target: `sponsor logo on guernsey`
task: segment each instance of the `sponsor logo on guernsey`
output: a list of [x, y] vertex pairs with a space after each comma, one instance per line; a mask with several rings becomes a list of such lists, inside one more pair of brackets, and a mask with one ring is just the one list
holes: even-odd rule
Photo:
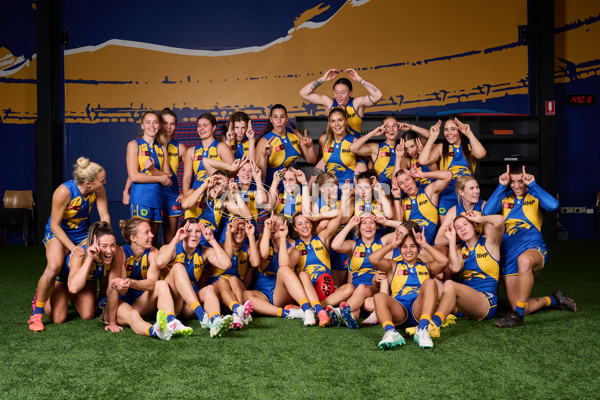
[[530, 200], [532, 201], [526, 201], [522, 204], [525, 206], [532, 205], [535, 203], [535, 200]]
[[488, 255], [488, 253], [485, 253], [481, 254], [477, 254], [477, 257], [478, 259], [482, 258], [486, 258]]

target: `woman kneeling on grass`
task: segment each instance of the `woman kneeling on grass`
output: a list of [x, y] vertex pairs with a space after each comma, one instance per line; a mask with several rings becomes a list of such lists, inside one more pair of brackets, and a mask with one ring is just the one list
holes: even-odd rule
[[[317, 295], [313, 286], [304, 288], [296, 274], [290, 267], [290, 262], [288, 252], [292, 245], [287, 241], [288, 233], [288, 222], [285, 216], [276, 214], [265, 221], [265, 228], [259, 243], [259, 250], [262, 262], [257, 269], [254, 285], [254, 290], [244, 290], [244, 300], [252, 300], [255, 311], [265, 315], [291, 319], [302, 318], [305, 326], [310, 326], [316, 323], [308, 298], [316, 299]], [[301, 306], [285, 306], [294, 302], [295, 301]]]
[[[224, 269], [231, 267], [231, 258], [218, 243], [210, 229], [202, 225], [197, 218], [187, 218], [182, 228], [178, 229], [172, 242], [162, 247], [156, 259], [158, 267], [162, 270], [162, 275], [169, 286], [174, 297], [176, 314], [179, 315], [183, 311], [184, 317], [189, 318], [195, 314], [201, 322], [202, 328], [210, 328], [210, 337], [219, 337], [232, 326], [233, 319], [231, 315], [222, 317], [220, 313], [220, 303], [212, 285], [206, 285], [210, 270], [208, 264]], [[202, 237], [211, 245], [206, 248], [200, 244]], [[184, 309], [184, 301], [190, 307]], [[200, 305], [201, 301], [205, 308]]]
[[[423, 232], [412, 232], [405, 236], [397, 230], [393, 241], [373, 253], [369, 258], [369, 262], [378, 269], [387, 273], [391, 291], [391, 295], [381, 292], [375, 294], [374, 299], [377, 317], [385, 331], [383, 338], [379, 343], [379, 347], [384, 350], [405, 344], [405, 340], [394, 327], [408, 321], [419, 325], [414, 340], [421, 348], [429, 348], [434, 347], [427, 329], [433, 312], [437, 303], [438, 293], [437, 285], [431, 277], [437, 275], [448, 264], [448, 258], [442, 253], [427, 243]], [[384, 256], [399, 245], [402, 261], [387, 260]], [[421, 247], [429, 252], [433, 259], [431, 263], [424, 263], [418, 258]]]
[[[116, 242], [114, 233], [108, 222], [96, 222], [90, 227], [85, 245], [76, 247], [67, 257], [56, 280], [50, 301], [46, 304], [45, 311], [55, 324], [66, 321], [69, 299], [82, 319], [89, 320], [93, 318], [98, 304], [96, 296], [99, 279], [101, 292], [106, 292], [108, 280], [120, 276], [123, 259], [123, 252]], [[121, 330], [114, 318], [105, 330], [117, 331]], [[113, 289], [109, 288], [109, 294]]]
[[[170, 340], [173, 334], [188, 336], [194, 331], [175, 318], [173, 299], [170, 292], [168, 282], [159, 279], [159, 270], [156, 263], [157, 249], [152, 246], [153, 235], [149, 223], [139, 218], [133, 218], [128, 221], [119, 221], [123, 237], [128, 241], [122, 248], [125, 256], [125, 270], [121, 277], [111, 280], [110, 285], [119, 292], [117, 314], [117, 324], [130, 326], [136, 334], [157, 337], [164, 340]], [[141, 317], [154, 311], [158, 305], [157, 321], [153, 326]], [[116, 295], [108, 298], [108, 305], [109, 311], [115, 305]]]

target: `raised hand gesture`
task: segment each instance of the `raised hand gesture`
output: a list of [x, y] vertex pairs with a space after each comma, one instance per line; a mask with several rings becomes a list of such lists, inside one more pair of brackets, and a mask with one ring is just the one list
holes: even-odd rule
[[404, 238], [405, 235], [403, 231], [402, 231], [399, 226], [395, 231], [392, 240], [394, 247], [398, 247], [402, 242]]
[[307, 184], [307, 180], [305, 175], [304, 172], [299, 169], [291, 168], [291, 170], [295, 175], [297, 180], [301, 185], [305, 185]]
[[229, 181], [228, 188], [230, 192], [234, 195], [236, 195], [239, 191], [239, 187], [237, 183], [235, 182], [233, 178], [232, 177]]
[[275, 172], [273, 176], [272, 187], [277, 187], [283, 178], [283, 177], [287, 170], [287, 168], [284, 168], [280, 170]]
[[404, 122], [397, 122], [398, 128], [399, 130], [403, 131], [407, 131], [412, 129], [412, 125]]
[[349, 196], [350, 194], [351, 188], [350, 179], [346, 179], [345, 183], [344, 184], [341, 189], [342, 195], [343, 197], [344, 195]]
[[483, 222], [483, 218], [482, 215], [474, 211], [466, 211], [468, 212], [463, 212], [462, 214], [468, 221], [476, 223], [481, 223]]
[[272, 137], [272, 138], [268, 140], [263, 149], [262, 155], [266, 157], [268, 157], [271, 155], [273, 148], [272, 141], [273, 143], [274, 137]]
[[506, 172], [500, 175], [498, 180], [500, 184], [501, 184], [507, 187], [510, 182], [510, 168], [508, 164], [507, 164], [506, 168]]
[[229, 123], [228, 129], [225, 136], [226, 138], [226, 142], [229, 146], [230, 145], [235, 141], [235, 134], [233, 130], [233, 123]]
[[531, 174], [526, 173], [525, 167], [523, 164], [522, 171], [522, 178], [524, 183], [529, 186], [535, 179], [533, 175]]
[[452, 244], [456, 243], [456, 232], [452, 222], [445, 227], [444, 231], [444, 235], [448, 241]]
[[334, 79], [339, 73], [340, 71], [337, 69], [329, 69], [329, 70], [325, 72], [321, 79], [324, 82], [330, 81]]
[[254, 162], [255, 161], [250, 161], [251, 167], [252, 165], [252, 171], [251, 169], [252, 176], [256, 183], [257, 182], [261, 182], [262, 178], [262, 173], [260, 169]]
[[86, 251], [87, 254], [92, 260], [95, 259], [99, 252], [100, 251], [98, 243], [97, 236], [94, 236], [93, 242], [92, 245], [89, 246]]
[[420, 247], [422, 247], [427, 244], [427, 243], [424, 232], [424, 228], [422, 227], [420, 231], [415, 231], [413, 227], [412, 231], [415, 239], [415, 241]]
[[356, 216], [351, 217], [347, 224], [349, 226], [354, 227], [359, 225], [361, 221], [361, 217], [354, 215]]
[[374, 215], [370, 217], [379, 225], [385, 225], [385, 224], [388, 220], [385, 216], [381, 215]]
[[393, 198], [401, 199], [401, 190], [397, 184], [393, 184], [391, 188], [391, 191]]
[[439, 137], [440, 133], [441, 130], [440, 130], [442, 122], [441, 120], [438, 120], [438, 122], [430, 128], [430, 137], [437, 139]]
[[190, 224], [188, 220], [185, 225], [177, 230], [174, 238], [174, 242], [176, 243], [180, 242], [186, 238], [188, 236], [187, 231], [189, 227]]
[[307, 130], [303, 130], [303, 131], [300, 135], [300, 140], [303, 147], [310, 149], [313, 145], [313, 140], [308, 135]]
[[463, 123], [455, 117], [454, 120], [460, 132], [466, 135], [468, 135], [472, 133], [471, 129], [469, 124]]
[[405, 155], [405, 143], [404, 138], [401, 138], [399, 144], [395, 147], [396, 156], [401, 158], [402, 157]]
[[360, 82], [362, 79], [356, 71], [355, 69], [349, 68], [345, 70], [345, 71], [353, 81]]
[[251, 223], [246, 223], [244, 228], [247, 237], [254, 237], [255, 232], [255, 228], [253, 224]]
[[252, 122], [250, 119], [248, 122], [248, 126], [246, 132], [246, 136], [248, 140], [254, 139], [255, 135], [255, 132], [252, 127]]

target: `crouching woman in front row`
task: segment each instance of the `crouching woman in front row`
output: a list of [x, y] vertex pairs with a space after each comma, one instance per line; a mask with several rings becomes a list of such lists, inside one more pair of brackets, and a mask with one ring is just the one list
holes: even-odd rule
[[[392, 241], [369, 256], [369, 262], [376, 268], [388, 274], [387, 278], [390, 283], [390, 295], [381, 292], [374, 295], [375, 310], [377, 317], [385, 331], [383, 338], [379, 343], [379, 347], [384, 350], [405, 344], [405, 340], [397, 331], [395, 326], [406, 322], [412, 325], [418, 324], [415, 342], [422, 348], [432, 348], [433, 344], [428, 332], [428, 328], [432, 314], [437, 304], [438, 294], [437, 285], [432, 277], [440, 273], [448, 263], [448, 258], [437, 249], [428, 244], [423, 232], [417, 232], [413, 230], [406, 235], [397, 230]], [[399, 247], [402, 261], [395, 261], [385, 258], [386, 254]], [[430, 263], [424, 263], [418, 258], [421, 248], [425, 250], [434, 258]]]

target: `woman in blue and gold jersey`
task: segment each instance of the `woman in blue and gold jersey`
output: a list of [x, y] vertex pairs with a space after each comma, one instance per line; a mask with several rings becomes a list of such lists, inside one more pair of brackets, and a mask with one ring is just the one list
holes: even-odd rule
[[[365, 306], [365, 310], [370, 312], [374, 311], [372, 299], [366, 304], [365, 299], [370, 298], [380, 290], [373, 285], [373, 279], [377, 271], [370, 263], [368, 258], [373, 252], [386, 245], [393, 239], [394, 233], [388, 234], [382, 237], [377, 235], [377, 228], [378, 224], [395, 228], [399, 227], [401, 222], [389, 220], [382, 216], [376, 216], [369, 212], [365, 212], [358, 216], [353, 216], [345, 227], [336, 235], [331, 244], [332, 250], [349, 255], [350, 261], [350, 272], [349, 281], [355, 288], [347, 302], [340, 304], [339, 311], [330, 306], [326, 308], [332, 322], [336, 320], [338, 313], [352, 330], [358, 328], [357, 322], [360, 313], [361, 307]], [[356, 228], [356, 240], [347, 240], [348, 234]]]
[[329, 319], [323, 307], [329, 305], [337, 306], [341, 302], [346, 300], [351, 294], [354, 288], [351, 284], [345, 283], [336, 289], [331, 271], [330, 245], [333, 236], [339, 227], [343, 217], [343, 213], [339, 213], [336, 217], [329, 222], [328, 226], [317, 235], [312, 235], [313, 223], [300, 212], [296, 212], [292, 219], [293, 232], [291, 237], [294, 245], [289, 250], [291, 265], [295, 265], [301, 281], [305, 287], [312, 286], [316, 289], [317, 299], [309, 299], [319, 318], [325, 318]]
[[[254, 306], [254, 311], [264, 315], [290, 319], [303, 318], [305, 325], [310, 326], [316, 323], [308, 298], [317, 298], [315, 289], [311, 286], [306, 288], [312, 295], [307, 295], [305, 289], [296, 274], [290, 266], [288, 250], [292, 245], [288, 242], [288, 220], [283, 216], [276, 214], [265, 221], [265, 228], [259, 242], [259, 252], [261, 259], [261, 263], [255, 270], [253, 290], [244, 290], [244, 301], [251, 300]], [[286, 305], [292, 304], [295, 300], [302, 308], [287, 307]]]
[[[211, 230], [203, 226], [197, 218], [188, 218], [183, 222], [183, 226], [177, 230], [175, 237], [169, 244], [162, 246], [156, 259], [157, 264], [165, 280], [169, 285], [175, 304], [175, 312], [178, 316], [183, 310], [184, 317], [189, 318], [193, 315], [197, 316], [203, 328], [210, 328], [210, 337], [218, 337], [231, 326], [234, 319], [230, 316], [222, 317], [220, 313], [220, 303], [212, 285], [206, 285], [210, 271], [209, 265], [213, 265], [219, 268], [228, 269], [231, 265], [231, 259], [214, 237]], [[211, 245], [208, 247], [201, 246], [200, 241], [203, 237]], [[184, 307], [184, 301], [189, 307]]]
[[285, 126], [288, 122], [287, 110], [282, 104], [276, 104], [270, 109], [269, 122], [257, 144], [256, 151], [256, 164], [261, 170], [265, 179], [265, 184], [270, 185], [274, 178], [275, 173], [284, 169], [297, 162], [301, 155], [307, 163], [313, 164], [317, 162], [317, 156], [313, 144], [312, 139], [307, 136], [307, 133], [301, 134], [296, 130]]
[[164, 108], [160, 113], [161, 124], [165, 137], [166, 142], [167, 160], [168, 167], [171, 174], [171, 186], [162, 186], [163, 202], [163, 243], [170, 243], [176, 233], [178, 218], [182, 215], [181, 202], [183, 196], [179, 189], [177, 175], [180, 164], [186, 153], [187, 149], [184, 144], [173, 138], [178, 121], [177, 116], [170, 108]]
[[[156, 261], [158, 250], [152, 246], [153, 235], [148, 222], [136, 217], [126, 221], [120, 221], [121, 232], [127, 243], [122, 246], [125, 260], [125, 267], [120, 277], [110, 281], [110, 286], [118, 292], [118, 297], [107, 294], [108, 321], [114, 321], [114, 316], [119, 325], [128, 325], [136, 334], [157, 337], [164, 340], [170, 340], [172, 335], [190, 336], [193, 331], [191, 328], [184, 326], [175, 316], [174, 302], [167, 282], [159, 279], [159, 271]], [[156, 324], [152, 325], [141, 318], [152, 313], [158, 308]]]
[[301, 89], [299, 93], [301, 97], [313, 104], [323, 106], [326, 110], [330, 110], [335, 107], [341, 107], [344, 111], [347, 117], [350, 127], [350, 131], [356, 138], [360, 138], [361, 134], [361, 127], [366, 108], [375, 105], [383, 96], [382, 91], [363, 78], [353, 69], [349, 68], [344, 71], [349, 75], [350, 79], [360, 83], [368, 92], [367, 96], [352, 97], [352, 93], [353, 89], [351, 81], [346, 78], [340, 78], [336, 80], [333, 86], [334, 99], [325, 95], [321, 95], [313, 92], [323, 83], [333, 80], [342, 71], [335, 69], [330, 69], [320, 78], [308, 84]]
[[[186, 218], [199, 218], [203, 225], [210, 228], [215, 236], [219, 237], [220, 231], [223, 227], [225, 219], [230, 215], [236, 215], [249, 220], [252, 218], [247, 205], [240, 194], [239, 187], [232, 179], [228, 179], [228, 173], [222, 170], [216, 170], [214, 174], [207, 179], [196, 189], [189, 191], [184, 197], [182, 201], [182, 206], [186, 210]], [[200, 243], [206, 247], [210, 246], [204, 239]]]
[[444, 123], [444, 142], [435, 144], [440, 132], [441, 120], [431, 128], [431, 134], [419, 157], [419, 162], [422, 166], [437, 162], [440, 170], [448, 170], [452, 172], [453, 178], [450, 184], [442, 194], [440, 198], [439, 208], [439, 212], [442, 222], [448, 210], [457, 204], [455, 189], [455, 182], [458, 177], [464, 175], [471, 175], [475, 172], [476, 160], [486, 157], [486, 150], [471, 130], [470, 125], [462, 122], [458, 116], [453, 116]]
[[350, 149], [350, 147], [356, 138], [349, 132], [346, 115], [342, 109], [338, 107], [332, 109], [329, 113], [327, 131], [319, 138], [319, 146], [322, 151], [322, 159], [324, 170], [335, 175], [339, 182], [344, 182], [349, 178], [353, 183], [355, 173], [366, 170], [366, 164], [358, 164], [356, 156]]
[[559, 288], [550, 296], [533, 298], [529, 298], [534, 284], [534, 276], [541, 272], [547, 260], [547, 250], [541, 233], [542, 219], [542, 210], [555, 211], [559, 205], [559, 201], [540, 187], [532, 174], [527, 173], [524, 165], [507, 165], [507, 170], [499, 178], [499, 185], [483, 208], [483, 214], [488, 215], [500, 212], [505, 219], [505, 231], [501, 248], [501, 273], [507, 296], [513, 311], [495, 323], [500, 327], [511, 327], [523, 325], [524, 316], [537, 311], [542, 308], [555, 305], [565, 310], [576, 312], [576, 304], [564, 294]]
[[[275, 173], [269, 193], [270, 208], [277, 214], [284, 216], [291, 222], [292, 216], [296, 212], [304, 210], [307, 211], [311, 209], [310, 204], [310, 195], [305, 174], [300, 170], [293, 167], [289, 167]], [[279, 182], [283, 182], [283, 190], [278, 190]]]
[[[433, 244], [437, 232], [438, 218], [438, 203], [440, 194], [447, 186], [452, 179], [452, 175], [449, 171], [443, 170], [424, 172], [415, 168], [412, 170], [402, 170], [397, 172], [396, 177], [397, 183], [401, 190], [407, 195], [400, 200], [395, 198], [393, 202], [402, 221], [416, 221], [424, 230], [428, 243]], [[416, 180], [419, 178], [432, 180], [433, 182], [424, 187], [417, 187]]]
[[241, 159], [245, 157], [250, 160], [255, 161], [255, 133], [252, 127], [252, 122], [247, 114], [241, 111], [236, 111], [230, 115], [228, 123], [228, 129], [224, 137], [225, 143], [230, 146], [235, 159]]
[[[446, 217], [440, 226], [435, 239], [435, 245], [447, 245], [448, 243], [444, 233], [445, 229], [448, 225], [452, 224], [456, 217], [464, 213], [471, 211], [475, 212], [480, 215], [486, 202], [480, 196], [480, 190], [479, 185], [475, 177], [471, 175], [466, 175], [459, 177], [456, 181], [456, 194], [459, 202], [447, 212]], [[478, 226], [478, 230], [482, 232], [484, 226]]]
[[[374, 252], [369, 258], [372, 265], [379, 270], [386, 272], [391, 294], [379, 292], [374, 297], [376, 315], [385, 332], [378, 346], [383, 350], [395, 347], [405, 343], [404, 339], [397, 331], [395, 326], [407, 322], [413, 324], [419, 322], [419, 329], [423, 325], [428, 326], [438, 298], [438, 289], [433, 277], [443, 270], [448, 263], [448, 259], [442, 252], [428, 244], [423, 233], [413, 231], [404, 236], [400, 230], [396, 230], [393, 240], [389, 244]], [[417, 330], [415, 340], [421, 348], [429, 348], [433, 346], [431, 339], [426, 328]], [[395, 261], [384, 257], [396, 247], [400, 247], [401, 261]], [[422, 247], [433, 257], [431, 262], [422, 262], [419, 254]]]
[[104, 187], [106, 180], [106, 172], [101, 166], [81, 156], [77, 161], [73, 174], [74, 179], [62, 184], [55, 190], [52, 200], [52, 210], [46, 226], [45, 236], [43, 241], [46, 247], [47, 266], [39, 280], [33, 304], [33, 312], [29, 321], [29, 329], [33, 331], [41, 331], [45, 330], [42, 320], [45, 305], [49, 298], [54, 287], [54, 282], [62, 267], [65, 256], [83, 242], [87, 236], [89, 225], [89, 217], [93, 204], [97, 201], [99, 217], [110, 224], [107, 199]]
[[[444, 233], [449, 244], [449, 268], [452, 273], [459, 274], [459, 283], [452, 280], [445, 281], [439, 304], [431, 320], [430, 334], [435, 337], [439, 336], [439, 330], [445, 317], [449, 314], [458, 311], [457, 316], [463, 316], [475, 320], [481, 320], [493, 317], [497, 310], [497, 292], [499, 273], [500, 245], [504, 229], [503, 217], [499, 215], [483, 216], [473, 211], [469, 211], [458, 216], [445, 228]], [[477, 224], [483, 224], [483, 235], [478, 231]], [[463, 242], [457, 245], [457, 236]]]
[[[184, 197], [189, 195], [193, 191], [199, 188], [207, 180], [207, 172], [202, 160], [208, 159], [221, 161], [227, 164], [231, 164], [235, 161], [230, 147], [226, 144], [218, 141], [215, 137], [215, 133], [217, 126], [216, 118], [211, 113], [205, 113], [198, 117], [197, 126], [197, 131], [201, 140], [201, 144], [188, 148], [184, 159], [183, 192]], [[199, 216], [200, 210], [188, 209], [185, 214], [185, 218]]]
[[[118, 277], [123, 263], [123, 252], [116, 242], [115, 236], [108, 222], [95, 222], [90, 228], [85, 245], [76, 247], [66, 258], [64, 265], [56, 280], [53, 293], [45, 308], [46, 314], [52, 319], [53, 323], [61, 323], [65, 321], [67, 316], [68, 301], [70, 301], [82, 319], [91, 320], [94, 316], [98, 302], [97, 296], [98, 282], [100, 280], [100, 291], [105, 293], [110, 273], [110, 278]], [[120, 329], [116, 327], [116, 321], [107, 327], [107, 330]]]
[[162, 186], [171, 186], [172, 182], [169, 165], [166, 161], [167, 152], [165, 146], [166, 142], [159, 121], [159, 115], [153, 111], [147, 111], [142, 116], [141, 128], [142, 132], [141, 136], [127, 144], [127, 156], [126, 161], [128, 176], [131, 182], [130, 209], [130, 217], [136, 216], [149, 222], [156, 241], [159, 226], [162, 222], [162, 209], [163, 205]]
[[[354, 152], [357, 156], [369, 157], [377, 174], [378, 181], [391, 187], [392, 185], [393, 174], [395, 171], [396, 160], [400, 161], [405, 152], [403, 148], [399, 154], [396, 153], [396, 140], [400, 130], [405, 131], [411, 130], [416, 136], [416, 130], [427, 139], [429, 136], [429, 130], [414, 125], [403, 123], [398, 123], [394, 117], [388, 117], [383, 120], [382, 125], [358, 139], [350, 146], [350, 150]], [[381, 135], [385, 135], [385, 139], [379, 143], [373, 142], [367, 142], [373, 138]], [[410, 169], [410, 164], [400, 167]], [[407, 142], [400, 142], [401, 145]]]
[[261, 261], [256, 241], [254, 224], [235, 217], [227, 226], [224, 247], [227, 256], [232, 260], [229, 268], [223, 268], [213, 265], [211, 269], [209, 283], [213, 285], [222, 303], [228, 306], [233, 312], [233, 320], [232, 329], [238, 329], [252, 320], [253, 303], [249, 300], [244, 302], [243, 292], [248, 287], [251, 280], [250, 266], [258, 267]]
[[[422, 136], [426, 130], [427, 135], [423, 137], [429, 137], [429, 131], [423, 128], [419, 128], [411, 124], [414, 130], [410, 130], [404, 133], [398, 146], [396, 146], [396, 161], [394, 167], [394, 177], [398, 170], [399, 171], [405, 169], [417, 169], [425, 172], [434, 171], [439, 169], [436, 162], [426, 165], [421, 165], [418, 160], [420, 153], [423, 149], [423, 145], [421, 137], [415, 130], [417, 130]], [[421, 187], [431, 183], [431, 179], [416, 179], [417, 186]]]

